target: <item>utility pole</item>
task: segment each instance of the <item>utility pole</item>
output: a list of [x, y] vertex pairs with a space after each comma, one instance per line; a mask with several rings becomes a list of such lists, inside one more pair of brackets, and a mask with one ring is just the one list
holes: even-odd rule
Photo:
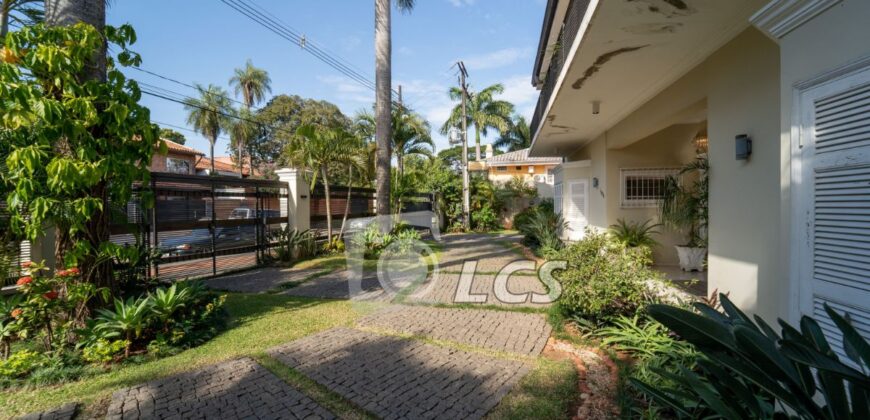
[[457, 64], [460, 71], [460, 84], [462, 91], [462, 128], [461, 126], [462, 144], [463, 180], [463, 225], [466, 231], [470, 230], [470, 203], [469, 180], [468, 157], [467, 126], [467, 116], [466, 103], [468, 94], [466, 80], [467, 76], [467, 72], [463, 62], [459, 61]]

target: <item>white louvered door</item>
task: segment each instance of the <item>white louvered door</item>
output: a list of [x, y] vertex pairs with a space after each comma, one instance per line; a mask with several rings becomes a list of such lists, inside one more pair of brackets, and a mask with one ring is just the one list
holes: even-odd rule
[[810, 315], [819, 321], [838, 353], [843, 354], [842, 337], [823, 309], [823, 304], [827, 303], [839, 312], [847, 312], [862, 335], [870, 339], [870, 69], [865, 69], [804, 91], [800, 95], [801, 125], [797, 182], [793, 184], [797, 200], [795, 248], [800, 280], [799, 294], [801, 315]]
[[569, 229], [567, 235], [570, 240], [579, 240], [583, 238], [588, 224], [587, 214], [588, 214], [588, 180], [580, 180], [578, 181], [571, 181], [568, 185], [568, 198], [564, 217]]

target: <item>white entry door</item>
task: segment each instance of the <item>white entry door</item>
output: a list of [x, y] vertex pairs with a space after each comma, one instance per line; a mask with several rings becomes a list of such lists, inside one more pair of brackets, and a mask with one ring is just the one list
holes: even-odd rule
[[568, 182], [567, 198], [563, 216], [568, 224], [568, 229], [567, 236], [569, 240], [581, 240], [584, 236], [585, 230], [588, 225], [588, 180], [578, 180]]
[[841, 313], [846, 312], [864, 337], [870, 338], [870, 68], [866, 67], [802, 91], [799, 95], [799, 141], [793, 146], [794, 156], [793, 188], [795, 192], [792, 255], [798, 274], [799, 315], [809, 315], [819, 321], [836, 351], [843, 355], [842, 337], [823, 309], [824, 302]]

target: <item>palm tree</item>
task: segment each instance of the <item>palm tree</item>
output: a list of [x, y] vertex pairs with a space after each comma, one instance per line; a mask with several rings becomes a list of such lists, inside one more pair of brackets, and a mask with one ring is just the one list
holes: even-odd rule
[[[431, 130], [429, 123], [418, 114], [409, 111], [404, 107], [393, 107], [391, 119], [393, 128], [390, 142], [392, 151], [396, 158], [398, 173], [400, 177], [404, 174], [404, 157], [411, 155], [431, 156], [435, 146], [430, 134]], [[367, 112], [361, 112], [356, 117], [356, 128], [363, 138], [367, 138], [371, 130], [376, 124], [375, 117]]]
[[320, 128], [310, 125], [305, 125], [298, 128], [295, 135], [286, 148], [287, 160], [296, 167], [307, 169], [313, 173], [310, 182], [311, 189], [316, 185], [318, 174], [323, 180], [326, 205], [327, 233], [328, 243], [332, 243], [332, 216], [329, 171], [330, 167], [351, 163], [354, 151], [358, 146], [358, 138], [341, 128]]
[[[247, 145], [256, 137], [259, 131], [260, 127], [256, 122], [256, 116], [251, 112], [249, 108], [244, 108], [238, 111], [238, 117], [232, 124], [229, 131], [230, 135], [230, 148], [237, 151], [237, 160], [240, 172], [240, 177], [244, 176], [243, 168], [244, 164], [243, 155]], [[253, 165], [251, 160], [248, 165], [251, 171], [250, 175], [253, 176]]]
[[[390, 191], [390, 171], [391, 110], [392, 97], [391, 74], [391, 0], [375, 0], [375, 19], [376, 89], [376, 132], [377, 146], [376, 179], [377, 211], [378, 215], [390, 215], [389, 197]], [[401, 11], [411, 11], [414, 6], [414, 0], [396, 0], [396, 6]]]
[[531, 146], [531, 137], [530, 128], [525, 118], [519, 115], [515, 115], [508, 130], [502, 133], [500, 137], [494, 142], [493, 146], [499, 148], [505, 148], [507, 152], [515, 151], [527, 148]]
[[19, 25], [29, 25], [43, 20], [44, 16], [44, 12], [36, 5], [43, 0], [0, 0], [0, 38], [4, 37], [8, 32], [10, 22], [14, 22]]
[[[467, 106], [467, 125], [474, 125], [476, 146], [475, 152], [476, 160], [480, 160], [481, 135], [487, 136], [489, 129], [494, 129], [502, 133], [508, 131], [511, 125], [510, 117], [514, 110], [514, 106], [509, 102], [495, 99], [495, 95], [501, 94], [505, 91], [503, 84], [494, 84], [478, 92], [469, 92], [470, 97]], [[462, 107], [460, 103], [453, 109], [449, 118], [441, 128], [441, 133], [446, 135], [451, 128], [460, 126], [462, 118]], [[452, 87], [448, 93], [451, 99], [455, 101], [461, 101], [463, 91], [457, 87]]]
[[[271, 93], [271, 80], [267, 71], [254, 66], [249, 58], [246, 63], [245, 67], [235, 69], [234, 75], [229, 81], [230, 85], [233, 86], [235, 94], [241, 97], [246, 108], [248, 116], [252, 116], [250, 110], [265, 99], [266, 94]], [[236, 125], [243, 125], [239, 129], [232, 146], [238, 151], [238, 159], [240, 176], [243, 176], [243, 152], [257, 131], [252, 130], [251, 123], [240, 119]], [[253, 169], [252, 155], [250, 163], [252, 173]]]
[[[47, 24], [51, 26], [69, 26], [81, 22], [91, 25], [101, 33], [105, 30], [106, 14], [106, 9], [108, 1], [56, 0], [44, 0], [44, 17]], [[107, 61], [105, 52], [106, 46], [104, 42], [102, 54], [96, 54], [82, 75], [85, 80], [89, 79], [105, 81]]]
[[196, 83], [195, 88], [199, 91], [200, 98], [188, 98], [185, 102], [185, 108], [188, 112], [187, 123], [195, 128], [193, 129], [208, 139], [210, 143], [210, 156], [211, 162], [210, 175], [215, 175], [214, 160], [214, 147], [218, 137], [224, 132], [231, 130], [231, 117], [234, 113], [226, 92], [220, 87], [210, 84], [207, 88]]

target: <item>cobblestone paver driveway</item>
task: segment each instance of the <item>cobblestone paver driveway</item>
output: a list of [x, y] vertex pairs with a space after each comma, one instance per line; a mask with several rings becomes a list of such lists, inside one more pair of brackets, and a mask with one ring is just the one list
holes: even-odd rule
[[389, 332], [449, 341], [496, 351], [514, 353], [530, 356], [540, 355], [552, 330], [543, 315], [513, 312], [471, 309], [454, 309], [396, 305], [374, 313], [358, 321], [359, 327]]
[[500, 401], [511, 388], [528, 370], [528, 366], [522, 361], [493, 358], [474, 353], [427, 344], [421, 341], [377, 334], [353, 329], [339, 328], [316, 334], [270, 350], [270, 355], [376, 415], [386, 419], [409, 418], [433, 418], [458, 419], [481, 418]]
[[296, 390], [250, 359], [238, 359], [211, 366], [204, 369], [165, 378], [118, 391], [113, 394], [106, 419], [160, 419], [173, 418], [184, 419], [241, 418], [262, 419], [330, 419], [335, 417], [308, 397]]

